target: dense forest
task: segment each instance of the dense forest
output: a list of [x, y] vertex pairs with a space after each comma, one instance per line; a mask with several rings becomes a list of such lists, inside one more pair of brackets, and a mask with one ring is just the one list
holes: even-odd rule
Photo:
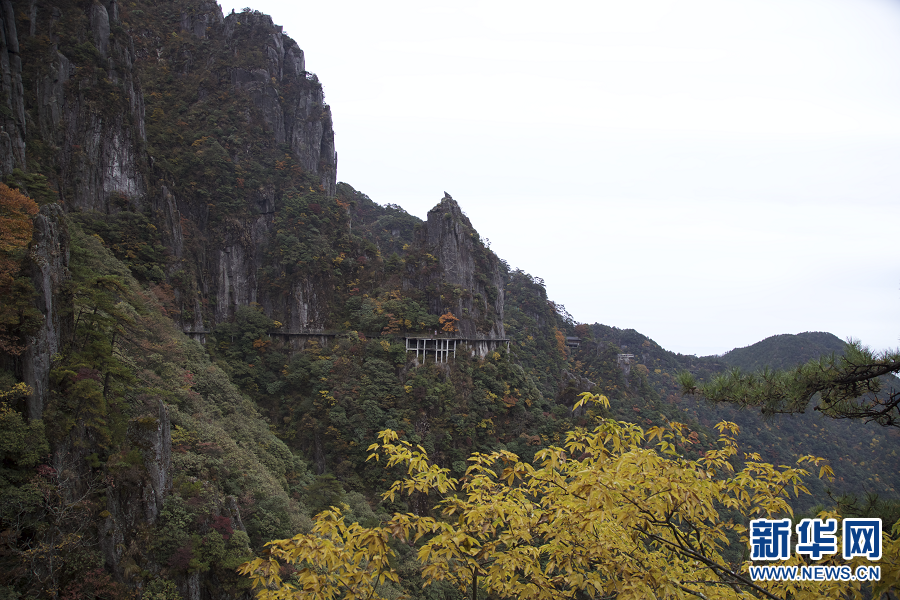
[[[716, 422], [738, 422], [741, 447], [779, 465], [812, 453], [831, 462], [836, 480], [809, 480], [811, 495], [796, 501], [797, 512], [833, 505], [848, 494], [877, 494], [886, 503], [900, 494], [899, 430], [855, 421], [835, 421], [817, 413], [765, 419], [757, 412], [681, 396], [676, 378], [685, 369], [702, 379], [730, 368], [788, 367], [824, 353], [841, 353], [844, 343], [826, 332], [779, 336], [716, 358], [674, 355], [635, 330], [579, 322], [548, 295], [543, 281], [495, 256], [454, 198], [444, 194], [423, 221], [394, 204], [382, 205], [338, 178], [331, 116], [318, 76], [306, 70], [303, 52], [269, 17], [251, 9], [226, 15], [210, 0], [0, 0], [0, 454], [0, 598], [209, 599], [249, 597], [251, 581], [236, 570], [272, 541], [311, 531], [316, 514], [336, 505], [348, 521], [376, 525], [395, 512], [430, 515], [433, 499], [426, 492], [386, 499], [383, 495], [404, 470], [366, 462], [380, 431], [391, 429], [455, 477], [465, 476], [472, 453], [510, 452], [527, 461], [565, 440], [567, 432], [605, 417], [653, 428], [684, 423], [678, 451], [686, 460], [702, 457], [716, 445]], [[422, 587], [413, 546], [397, 543], [399, 581], [393, 591], [423, 598], [461, 598], [452, 584]], [[584, 391], [607, 396], [610, 406], [575, 406]]]

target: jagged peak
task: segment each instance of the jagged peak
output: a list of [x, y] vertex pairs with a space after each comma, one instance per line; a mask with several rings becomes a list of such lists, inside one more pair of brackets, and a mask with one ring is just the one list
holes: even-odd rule
[[457, 201], [454, 200], [450, 194], [445, 191], [444, 195], [436, 205], [429, 211], [429, 215], [435, 213], [439, 213], [443, 214], [450, 213], [453, 218], [465, 217], [465, 216]]

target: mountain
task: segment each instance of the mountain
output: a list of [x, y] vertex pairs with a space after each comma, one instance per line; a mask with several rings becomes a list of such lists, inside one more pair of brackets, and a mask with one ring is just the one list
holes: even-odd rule
[[[393, 205], [382, 205], [338, 179], [332, 117], [317, 76], [307, 71], [302, 50], [269, 17], [251, 9], [226, 15], [210, 0], [0, 2], [0, 178], [0, 225], [6, 228], [0, 254], [0, 514], [5, 543], [0, 551], [0, 597], [246, 598], [246, 584], [233, 569], [268, 541], [310, 528], [310, 515], [330, 505], [344, 505], [351, 520], [375, 523], [387, 510], [426, 511], [426, 499], [415, 496], [387, 504], [379, 496], [398, 475], [367, 464], [367, 448], [386, 427], [426, 449], [433, 460], [460, 476], [471, 453], [507, 449], [527, 459], [602, 413], [596, 409], [572, 411], [579, 392], [596, 391], [611, 397], [609, 416], [649, 426], [677, 419], [697, 434], [683, 452], [694, 457], [714, 444], [716, 418], [742, 419], [750, 447], [771, 460], [790, 460], [799, 451], [853, 449], [851, 484], [896, 495], [897, 458], [888, 435], [870, 428], [834, 431], [829, 423], [764, 422], [679, 397], [673, 376], [683, 368], [708, 376], [747, 356], [782, 364], [833, 347], [827, 333], [764, 341], [758, 350], [702, 359], [673, 354], [635, 330], [579, 323], [548, 296], [542, 279], [511, 267], [488, 248], [456, 200], [444, 192], [424, 221]], [[395, 592], [423, 595], [408, 556], [408, 576]], [[434, 592], [457, 598], [450, 587]]]
[[[396, 206], [380, 206], [347, 184], [337, 184], [332, 118], [317, 77], [305, 69], [303, 53], [267, 16], [251, 10], [225, 15], [213, 2], [17, 2], [2, 0], [0, 177], [41, 204], [29, 227], [30, 248], [1, 248], [11, 277], [0, 282], [0, 304], [25, 308], [4, 315], [0, 383], [4, 445], [0, 505], [6, 539], [0, 588], [5, 595], [78, 596], [99, 593], [169, 597], [231, 597], [245, 594], [232, 569], [268, 540], [309, 526], [308, 515], [336, 502], [346, 502], [360, 518], [370, 518], [386, 476], [365, 468], [365, 450], [379, 429], [398, 428], [459, 471], [471, 449], [490, 449], [500, 439], [532, 449], [543, 443], [536, 424], [554, 432], [566, 430], [566, 410], [548, 421], [542, 414], [552, 408], [523, 370], [505, 355], [505, 265], [487, 248], [457, 203], [445, 193], [423, 223]], [[452, 337], [456, 361], [436, 365], [437, 342]], [[422, 338], [422, 352], [407, 353], [408, 340]]]
[[830, 333], [820, 332], [806, 332], [793, 335], [785, 334], [772, 336], [749, 346], [730, 350], [718, 358], [730, 367], [737, 367], [745, 371], [757, 371], [767, 367], [775, 370], [791, 368], [820, 357], [832, 354], [842, 354], [846, 343]]

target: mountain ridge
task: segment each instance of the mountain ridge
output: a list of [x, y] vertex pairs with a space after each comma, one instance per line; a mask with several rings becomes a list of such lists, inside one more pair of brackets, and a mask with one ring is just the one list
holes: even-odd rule
[[[707, 376], [728, 367], [721, 357], [699, 359], [669, 352], [636, 330], [578, 323], [547, 295], [544, 282], [494, 255], [460, 207], [446, 192], [423, 221], [393, 204], [381, 205], [338, 178], [332, 119], [319, 78], [305, 70], [304, 53], [268, 16], [251, 10], [226, 15], [210, 0], [135, 2], [59, 0], [45, 4], [2, 0], [0, 178], [41, 201], [29, 252], [15, 255], [17, 288], [1, 287], [3, 301], [38, 302], [41, 328], [17, 331], [30, 343], [24, 356], [0, 355], [3, 439], [22, 441], [4, 452], [0, 483], [0, 519], [11, 537], [0, 562], [0, 595], [77, 596], [106, 586], [121, 597], [216, 599], [248, 597], [233, 568], [267, 541], [310, 527], [310, 515], [326, 506], [347, 504], [350, 519], [375, 522], [386, 510], [424, 511], [421, 497], [382, 503], [379, 496], [396, 473], [372, 469], [365, 450], [385, 427], [426, 449], [431, 459], [460, 476], [472, 451], [511, 450], [526, 460], [597, 416], [609, 416], [649, 426], [679, 419], [697, 433], [693, 456], [716, 442], [709, 420], [719, 409], [693, 406], [673, 389], [673, 372], [687, 367]], [[62, 570], [23, 568], [33, 539], [46, 542], [46, 561], [67, 559]], [[608, 394], [611, 410], [572, 411], [573, 399], [584, 390]], [[454, 343], [453, 358], [436, 350], [408, 353], [408, 337]], [[758, 447], [790, 434], [761, 425]], [[72, 547], [53, 545], [53, 535], [81, 535]], [[772, 443], [776, 457], [788, 460], [801, 441], [795, 447]], [[422, 594], [412, 574], [403, 589], [414, 598]], [[47, 497], [66, 509], [52, 517]]]
[[833, 334], [825, 332], [804, 332], [796, 334], [780, 334], [771, 336], [745, 347], [732, 349], [716, 358], [731, 366], [738, 367], [747, 371], [754, 371], [769, 367], [775, 369], [783, 369], [790, 368], [831, 353], [842, 354], [846, 343]]

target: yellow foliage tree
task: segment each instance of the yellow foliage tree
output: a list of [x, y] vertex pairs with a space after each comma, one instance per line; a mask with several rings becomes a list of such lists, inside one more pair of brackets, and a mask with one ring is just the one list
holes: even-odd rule
[[[695, 461], [678, 455], [678, 445], [687, 443], [679, 424], [645, 430], [634, 424], [603, 420], [594, 429], [569, 431], [565, 446], [540, 450], [533, 465], [506, 451], [472, 455], [466, 475], [460, 479], [430, 462], [423, 448], [400, 440], [393, 430], [379, 433], [381, 442], [370, 446], [371, 459], [406, 466], [408, 477], [393, 484], [384, 497], [392, 501], [399, 493], [439, 495], [435, 516], [397, 514], [380, 528], [344, 526], [337, 511], [320, 514], [311, 533], [269, 543], [268, 555], [241, 565], [240, 572], [251, 577], [261, 600], [312, 598], [382, 598], [385, 582], [399, 580], [389, 564], [393, 554], [387, 539], [416, 544], [425, 584], [448, 580], [475, 599], [481, 597], [543, 600], [580, 597], [629, 599], [666, 598], [736, 599], [741, 598], [866, 598], [861, 582], [756, 582], [748, 575], [749, 561], [731, 563], [724, 557], [730, 542], [748, 548], [746, 526], [722, 515], [725, 510], [751, 518], [772, 518], [792, 513], [789, 496], [807, 492], [802, 482], [809, 466], [819, 466], [819, 476], [830, 476], [830, 468], [811, 456], [802, 457], [796, 467], [775, 467], [749, 455], [740, 471], [735, 472], [737, 425], [719, 423], [719, 447]], [[900, 544], [885, 535], [882, 568], [886, 574], [898, 572]], [[877, 594], [897, 587], [897, 579], [883, 579], [872, 588]], [[300, 566], [294, 579], [282, 580], [284, 563]], [[608, 403], [605, 397], [585, 394], [583, 399]]]
[[456, 323], [460, 320], [452, 314], [449, 310], [448, 312], [440, 316], [439, 321], [442, 327], [442, 331], [450, 333], [456, 332], [457, 328]]

